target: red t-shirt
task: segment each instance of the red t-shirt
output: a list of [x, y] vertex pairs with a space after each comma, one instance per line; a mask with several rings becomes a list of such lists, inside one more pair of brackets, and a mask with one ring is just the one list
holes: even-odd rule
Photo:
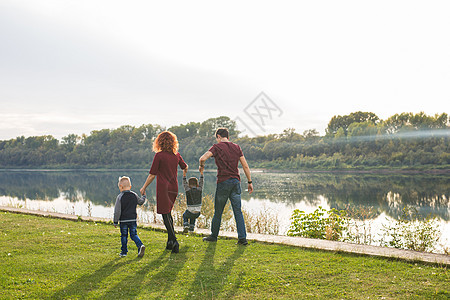
[[235, 178], [240, 180], [238, 165], [240, 158], [244, 155], [239, 145], [231, 142], [221, 142], [213, 145], [209, 150], [213, 155], [218, 169], [217, 174], [217, 184], [231, 178]]
[[179, 164], [182, 170], [186, 168], [186, 164], [179, 153], [175, 154], [171, 152], [162, 151], [155, 154], [149, 174], [156, 175], [156, 189], [157, 211], [158, 214], [166, 214], [171, 212], [178, 193], [177, 168]]

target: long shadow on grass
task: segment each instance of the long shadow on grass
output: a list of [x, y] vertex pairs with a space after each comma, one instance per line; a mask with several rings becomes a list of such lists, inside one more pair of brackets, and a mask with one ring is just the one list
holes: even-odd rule
[[[147, 289], [152, 288], [160, 292], [160, 295], [156, 298], [161, 298], [169, 291], [177, 276], [177, 275], [184, 266], [187, 260], [186, 252], [188, 251], [189, 247], [183, 247], [178, 254], [171, 253], [168, 259], [164, 259], [164, 257], [170, 254], [166, 251], [162, 252], [162, 254], [147, 264], [133, 275], [124, 277], [124, 279], [112, 288], [100, 298], [106, 299], [121, 298], [122, 295], [125, 298], [130, 299], [138, 297], [143, 288]], [[151, 278], [147, 277], [148, 273], [159, 268], [163, 263], [167, 263], [163, 270], [152, 276]], [[145, 283], [146, 278], [152, 283], [150, 284]]]
[[118, 258], [120, 259], [115, 259], [108, 262], [94, 272], [81, 276], [78, 280], [54, 293], [51, 298], [55, 299], [78, 298], [86, 298], [91, 291], [97, 289], [104, 279], [110, 275], [116, 270], [127, 264], [133, 262], [133, 260], [125, 260]]
[[[237, 246], [235, 251], [218, 267], [214, 267], [214, 259], [217, 243], [213, 242], [209, 242], [203, 259], [198, 269], [193, 282], [188, 293], [184, 299], [191, 299], [193, 295], [198, 295], [200, 294], [205, 297], [209, 297], [216, 298], [225, 287], [236, 260], [244, 253], [246, 247], [242, 246]], [[226, 293], [223, 298], [233, 298], [234, 295], [240, 283], [240, 276], [234, 283]]]
[[190, 247], [184, 246], [178, 254], [171, 254], [169, 262], [164, 269], [157, 274], [152, 277], [151, 280], [157, 283], [161, 289], [160, 293], [159, 298], [163, 297], [171, 288], [173, 284], [176, 280], [178, 273], [183, 269], [185, 264], [187, 260], [187, 256], [186, 254]]

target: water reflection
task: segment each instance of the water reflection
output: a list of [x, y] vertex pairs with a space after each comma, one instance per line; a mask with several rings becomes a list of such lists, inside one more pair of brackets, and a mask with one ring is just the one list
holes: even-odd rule
[[[363, 174], [329, 173], [253, 173], [255, 191], [251, 196], [244, 192], [242, 196], [244, 200], [268, 200], [273, 203], [278, 203], [290, 206], [303, 202], [310, 206], [318, 206], [325, 198], [330, 208], [345, 209], [347, 205], [368, 207], [373, 206], [376, 211], [375, 217], [383, 213], [394, 218], [400, 216], [402, 208], [407, 205], [417, 208], [419, 212], [424, 215], [431, 213], [445, 221], [449, 221], [450, 205], [450, 174]], [[138, 191], [147, 176], [147, 171], [72, 171], [0, 171], [0, 195], [23, 200], [29, 199], [50, 201], [62, 197], [72, 202], [83, 201], [90, 202], [96, 205], [112, 206], [118, 193], [117, 184], [118, 177], [124, 175], [130, 176], [133, 184], [133, 190]], [[214, 194], [215, 188], [215, 173], [205, 173], [205, 194]], [[154, 203], [155, 187], [153, 183], [147, 191], [150, 201]], [[244, 180], [242, 187], [247, 188]], [[184, 191], [180, 184], [180, 192]], [[199, 176], [192, 171], [193, 176]]]
[[330, 208], [345, 209], [348, 205], [367, 207], [372, 206], [377, 212], [376, 216], [384, 212], [389, 216], [396, 218], [401, 215], [401, 211], [404, 206], [411, 206], [417, 208], [420, 214], [425, 215], [431, 213], [444, 220], [449, 221], [450, 192], [449, 175], [445, 174], [434, 175], [410, 174], [406, 175], [396, 174], [364, 174], [332, 173], [314, 173], [280, 174], [261, 174], [254, 179], [257, 188], [253, 197], [268, 199], [274, 202], [295, 203], [303, 201], [312, 206], [318, 206], [321, 198], [325, 198]]

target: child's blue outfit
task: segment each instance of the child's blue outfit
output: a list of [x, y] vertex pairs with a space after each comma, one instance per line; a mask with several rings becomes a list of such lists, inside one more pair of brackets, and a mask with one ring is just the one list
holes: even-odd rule
[[200, 214], [202, 203], [202, 191], [203, 187], [204, 179], [203, 175], [201, 175], [199, 181], [198, 187], [190, 187], [185, 176], [183, 176], [183, 184], [185, 191], [187, 202], [187, 208], [183, 215], [183, 222], [184, 228], [190, 231], [194, 231], [196, 219], [200, 216]]
[[128, 232], [129, 230], [130, 237], [135, 243], [139, 252], [143, 244], [137, 234], [137, 215], [136, 208], [138, 204], [141, 205], [145, 202], [146, 196], [144, 195], [140, 197], [134, 192], [129, 190], [124, 190], [117, 196], [114, 211], [114, 217], [113, 222], [116, 226], [120, 220], [121, 243], [122, 244], [121, 251], [121, 255], [126, 255], [128, 251], [127, 248], [127, 242]]

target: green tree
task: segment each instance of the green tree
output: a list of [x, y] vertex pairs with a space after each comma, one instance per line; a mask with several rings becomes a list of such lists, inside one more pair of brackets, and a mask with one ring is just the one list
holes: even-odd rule
[[376, 125], [380, 120], [374, 113], [370, 112], [365, 112], [357, 111], [359, 112], [350, 113], [349, 115], [339, 116], [333, 116], [328, 125], [326, 132], [328, 136], [334, 136], [341, 127], [347, 136], [347, 131], [349, 126], [353, 123], [371, 122]]
[[239, 132], [236, 127], [236, 122], [228, 117], [226, 116], [223, 116], [215, 118], [211, 118], [201, 123], [200, 127], [199, 128], [199, 135], [203, 137], [213, 137], [216, 129], [222, 127], [228, 128], [229, 133], [230, 137], [236, 137], [240, 133]]
[[187, 138], [191, 138], [196, 136], [199, 134], [200, 124], [199, 122], [192, 122], [185, 124], [181, 124], [177, 126], [173, 126], [168, 129], [170, 131], [177, 135], [178, 139], [181, 140]]
[[78, 135], [74, 134], [70, 134], [62, 138], [62, 142], [61, 142], [65, 151], [68, 152], [72, 152], [80, 138]]

